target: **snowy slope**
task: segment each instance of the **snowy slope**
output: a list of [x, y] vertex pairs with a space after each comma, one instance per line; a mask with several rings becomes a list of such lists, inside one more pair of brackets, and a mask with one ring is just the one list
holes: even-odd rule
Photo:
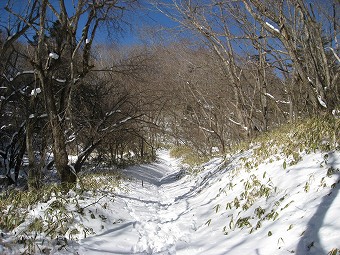
[[[278, 254], [326, 254], [334, 248], [340, 248], [340, 221], [339, 216], [340, 208], [339, 185], [340, 152], [301, 154], [302, 159], [295, 165], [286, 164], [280, 156], [272, 155], [271, 159], [258, 164], [252, 161], [253, 150], [237, 154], [225, 161], [217, 157], [204, 165], [204, 170], [196, 176], [184, 175], [178, 160], [169, 157], [168, 151], [160, 151], [158, 163], [128, 168], [123, 172], [132, 179], [123, 183], [124, 189], [117, 191], [113, 201], [105, 197], [98, 203], [85, 209], [97, 214], [105, 215], [105, 220], [100, 221], [97, 217], [79, 217], [79, 224], [96, 232], [86, 236], [79, 234], [78, 241], [70, 242], [66, 248], [50, 250], [54, 254], [172, 254], [185, 255], [202, 254], [261, 254], [265, 255]], [[90, 201], [97, 201], [99, 197], [92, 197]], [[107, 206], [103, 210], [104, 202]]]
[[[78, 254], [217, 254], [327, 254], [331, 249], [340, 247], [340, 199], [337, 195], [340, 185], [335, 185], [339, 177], [338, 172], [327, 178], [327, 170], [332, 166], [335, 170], [340, 167], [340, 153], [329, 153], [326, 163], [322, 153], [305, 155], [300, 163], [283, 169], [283, 160], [264, 163], [258, 166], [257, 170], [246, 171], [242, 166], [245, 158], [249, 157], [251, 152], [241, 153], [224, 165], [221, 159], [215, 159], [206, 164], [203, 172], [195, 177], [185, 176], [181, 179], [180, 169], [176, 161], [170, 158], [166, 152], [161, 152], [160, 163], [127, 169], [126, 174], [135, 178], [131, 183], [127, 183], [129, 192], [116, 195], [117, 211], [126, 213], [125, 221], [114, 228], [98, 235], [81, 240]], [[248, 187], [249, 193], [260, 191], [261, 187], [259, 183], [263, 184], [262, 190], [270, 190], [265, 195], [253, 194], [254, 198], [249, 208], [243, 207], [247, 201], [241, 195]], [[235, 204], [235, 197], [239, 200], [239, 208]]]

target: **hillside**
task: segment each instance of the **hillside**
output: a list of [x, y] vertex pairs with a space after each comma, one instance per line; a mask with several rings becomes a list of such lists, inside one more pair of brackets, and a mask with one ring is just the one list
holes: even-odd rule
[[[323, 150], [307, 148], [297, 137], [302, 134], [308, 134], [308, 129], [296, 129], [294, 135], [283, 133], [279, 143], [268, 138], [250, 144], [248, 149], [240, 150], [223, 158], [215, 157], [208, 162], [195, 168], [183, 165], [179, 159], [171, 158], [168, 150], [161, 150], [155, 163], [129, 167], [121, 171], [120, 175], [100, 173], [81, 178], [82, 185], [64, 195], [54, 186], [35, 198], [19, 193], [11, 197], [2, 194], [2, 226], [14, 225], [11, 230], [1, 229], [0, 254], [165, 254], [264, 254], [295, 254], [302, 255], [339, 254], [340, 221], [338, 217], [340, 210], [340, 199], [338, 195], [340, 184], [340, 153], [338, 149]], [[320, 146], [329, 146], [330, 142], [323, 139]], [[323, 131], [318, 133], [322, 138], [328, 129], [324, 126]], [[306, 149], [292, 148], [294, 144], [298, 144]], [[317, 142], [319, 136], [315, 135], [312, 141]], [[10, 203], [3, 207], [11, 198]]]

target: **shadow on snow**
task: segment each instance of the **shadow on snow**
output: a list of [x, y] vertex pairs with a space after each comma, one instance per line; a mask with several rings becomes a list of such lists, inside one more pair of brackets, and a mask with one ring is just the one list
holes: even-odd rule
[[[327, 251], [324, 250], [320, 242], [319, 232], [323, 225], [324, 220], [327, 213], [332, 204], [336, 198], [338, 194], [340, 186], [340, 174], [337, 173], [338, 177], [337, 181], [332, 189], [329, 194], [325, 195], [322, 199], [321, 203], [319, 205], [317, 210], [308, 222], [307, 227], [304, 233], [297, 246], [296, 254], [299, 255], [313, 254], [317, 255], [322, 254], [327, 254]], [[335, 160], [331, 152], [329, 155], [328, 166], [334, 168], [336, 164]]]

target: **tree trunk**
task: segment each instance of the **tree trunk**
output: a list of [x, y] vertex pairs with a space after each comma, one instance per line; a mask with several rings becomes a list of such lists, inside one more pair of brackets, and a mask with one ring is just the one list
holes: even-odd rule
[[45, 101], [52, 133], [53, 143], [53, 150], [55, 165], [61, 180], [61, 183], [66, 186], [72, 185], [76, 183], [76, 176], [72, 169], [68, 164], [68, 155], [66, 147], [66, 142], [62, 126], [61, 119], [60, 119], [57, 111], [54, 97], [52, 89], [52, 81], [45, 77], [44, 72], [39, 72], [39, 76], [44, 93]]
[[34, 122], [33, 124], [33, 119], [29, 119], [27, 122], [26, 133], [26, 145], [29, 163], [28, 168], [28, 186], [30, 190], [38, 189], [40, 188], [41, 178], [41, 173], [39, 168], [36, 163], [34, 152], [33, 143], [33, 128]]
[[143, 161], [145, 155], [144, 154], [144, 138], [143, 137], [139, 138], [141, 139], [140, 148], [140, 157]]

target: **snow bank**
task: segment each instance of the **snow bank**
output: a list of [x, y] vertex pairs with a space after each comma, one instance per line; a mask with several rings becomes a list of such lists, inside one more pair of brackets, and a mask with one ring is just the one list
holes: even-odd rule
[[[123, 245], [104, 242], [105, 249], [101, 248], [103, 244], [101, 235], [83, 240], [79, 250], [81, 254], [99, 254], [105, 250], [123, 254], [260, 254], [285, 254], [290, 253], [307, 254], [325, 254], [338, 245], [337, 237], [340, 236], [340, 222], [336, 218], [340, 208], [340, 199], [336, 195], [338, 190], [337, 175], [328, 173], [331, 166], [335, 169], [340, 167], [340, 156], [338, 152], [329, 153], [327, 161], [322, 153], [302, 155], [302, 160], [297, 164], [283, 168], [283, 161], [278, 154], [276, 160], [269, 160], [258, 165], [251, 160], [252, 150], [234, 156], [226, 163], [216, 157], [204, 166], [204, 171], [195, 177], [187, 176], [180, 179], [173, 178], [181, 169], [172, 159], [163, 154], [162, 165], [143, 166], [143, 169], [132, 168], [125, 173], [137, 178], [128, 185], [129, 193], [118, 196], [117, 201], [123, 201], [132, 224], [120, 229], [119, 240], [130, 240]], [[112, 234], [113, 241], [117, 233], [107, 233], [104, 240], [109, 240]]]
[[[122, 171], [130, 179], [123, 182], [124, 190], [116, 190], [114, 199], [94, 193], [85, 194], [81, 204], [84, 209], [83, 214], [75, 214], [76, 224], [69, 227], [90, 230], [85, 237], [84, 232], [74, 233], [72, 241], [65, 247], [53, 248], [50, 254], [159, 254], [164, 255], [205, 254], [226, 254], [230, 255], [249, 254], [326, 254], [334, 248], [339, 248], [340, 224], [338, 214], [340, 210], [339, 183], [340, 155], [338, 151], [326, 153], [317, 152], [310, 154], [300, 153], [300, 161], [297, 162], [278, 153], [261, 162], [253, 160], [254, 150], [249, 150], [233, 156], [225, 161], [220, 158], [215, 158], [201, 167], [203, 171], [195, 176], [185, 175], [178, 161], [170, 157], [168, 152], [162, 151], [157, 163], [132, 167]], [[71, 198], [69, 208], [76, 207]]]

